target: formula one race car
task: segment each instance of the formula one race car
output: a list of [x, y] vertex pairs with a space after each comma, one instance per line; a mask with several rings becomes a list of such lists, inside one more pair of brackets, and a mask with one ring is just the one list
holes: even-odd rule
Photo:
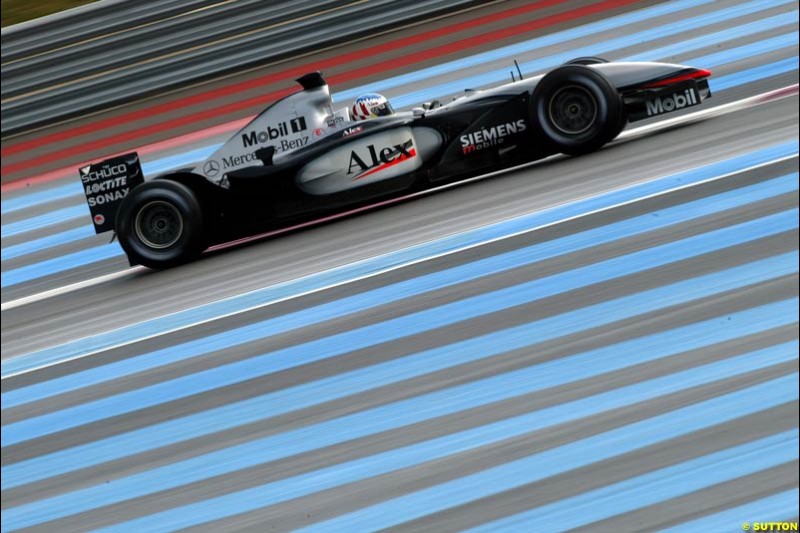
[[[663, 63], [611, 63], [599, 58], [578, 58], [544, 74], [483, 91], [471, 91], [443, 106], [434, 101], [405, 113], [394, 113], [387, 101], [371, 109], [363, 102], [334, 112], [328, 86], [319, 72], [307, 74], [297, 80], [303, 89], [270, 105], [208, 158], [194, 167], [175, 170], [145, 182], [136, 152], [116, 157], [79, 169], [97, 233], [115, 230], [131, 263], [159, 269], [188, 261], [210, 246], [367, 203], [410, 190], [418, 190], [559, 153], [578, 155], [597, 150], [617, 136], [627, 123], [695, 106], [710, 96], [707, 70]], [[370, 115], [378, 118], [356, 120]]]

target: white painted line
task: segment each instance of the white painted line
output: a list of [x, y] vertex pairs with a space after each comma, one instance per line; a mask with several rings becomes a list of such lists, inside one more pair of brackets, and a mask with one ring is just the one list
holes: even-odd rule
[[5, 311], [31, 303], [46, 299], [110, 281], [122, 278], [138, 272], [143, 272], [148, 269], [136, 266], [122, 271], [117, 271], [93, 278], [38, 293], [0, 304], [0, 311]]
[[[623, 131], [614, 142], [623, 142], [659, 131], [704, 120], [738, 111], [798, 94], [798, 83], [711, 108]], [[210, 251], [222, 249], [236, 245], [276, 236], [312, 226], [355, 215], [359, 213], [414, 199], [423, 196], [487, 179], [499, 175], [512, 172], [545, 162], [564, 157], [558, 154], [547, 158], [492, 172], [471, 178], [384, 201], [289, 227], [210, 247]], [[116, 272], [38, 293], [0, 304], [0, 311], [4, 311], [97, 285], [145, 270], [140, 267]], [[222, 301], [244, 295], [251, 291], [216, 301]], [[358, 263], [358, 262], [335, 267], [327, 271]], [[200, 307], [196, 306], [177, 311], [176, 313]], [[361, 261], [373, 259], [380, 256], [375, 256]]]

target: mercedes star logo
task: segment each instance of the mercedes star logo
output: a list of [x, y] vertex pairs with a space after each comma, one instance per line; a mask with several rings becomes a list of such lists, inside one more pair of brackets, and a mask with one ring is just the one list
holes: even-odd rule
[[204, 173], [209, 177], [214, 177], [219, 173], [220, 169], [220, 164], [215, 160], [210, 160], [205, 163], [204, 168]]

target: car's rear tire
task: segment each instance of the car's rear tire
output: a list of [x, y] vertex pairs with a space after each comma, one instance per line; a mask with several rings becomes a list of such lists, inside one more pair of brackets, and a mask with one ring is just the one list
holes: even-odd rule
[[168, 268], [188, 261], [198, 256], [205, 247], [203, 235], [203, 217], [200, 204], [196, 196], [188, 187], [170, 180], [154, 180], [137, 187], [123, 200], [116, 218], [116, 228], [121, 245], [132, 263], [156, 269]]
[[597, 150], [617, 135], [624, 124], [622, 116], [623, 110], [620, 95], [603, 74], [594, 69], [581, 65], [567, 65], [558, 68], [544, 76], [535, 89], [532, 100], [533, 110], [533, 121], [554, 151], [574, 155], [583, 154]]

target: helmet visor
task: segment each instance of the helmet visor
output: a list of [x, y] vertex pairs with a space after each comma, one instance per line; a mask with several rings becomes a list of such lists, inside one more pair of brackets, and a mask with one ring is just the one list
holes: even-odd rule
[[376, 106], [370, 108], [372, 115], [379, 117], [383, 117], [393, 115], [394, 111], [390, 103], [387, 101]]

